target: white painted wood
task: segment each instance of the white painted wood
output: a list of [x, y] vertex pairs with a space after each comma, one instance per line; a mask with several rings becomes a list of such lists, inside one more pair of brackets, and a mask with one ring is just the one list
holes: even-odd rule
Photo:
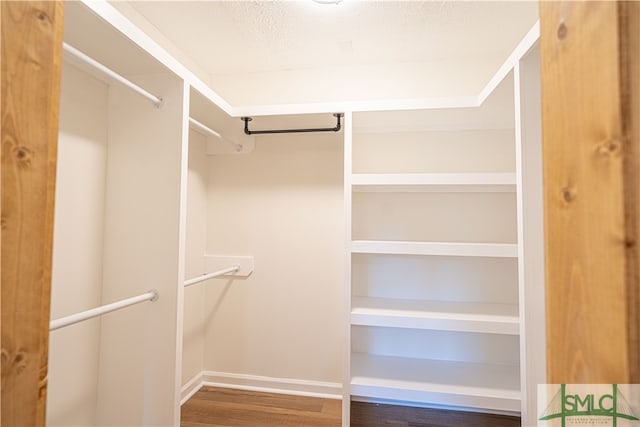
[[255, 137], [246, 135], [242, 132], [242, 122], [237, 118], [231, 117], [208, 97], [192, 87], [190, 93], [190, 126], [193, 131], [206, 137], [206, 153], [210, 155], [234, 155], [251, 153], [255, 148]]
[[[135, 76], [157, 73], [170, 73], [168, 69], [152, 55], [139, 47], [136, 41], [124, 36], [106, 19], [95, 13], [83, 3], [79, 2], [70, 2], [65, 5], [64, 41], [120, 75], [140, 85]], [[98, 79], [112, 83], [113, 81], [86, 63], [77, 59], [68, 53], [64, 53], [65, 60], [71, 60], [82, 67], [82, 69]]]
[[283, 378], [221, 372], [217, 371], [202, 371], [202, 377], [203, 385], [217, 387], [224, 387], [245, 390], [315, 397], [333, 399], [342, 399], [342, 385], [339, 383]]
[[[107, 114], [108, 86], [64, 61], [62, 68], [60, 100], [60, 117], [57, 154], [51, 295], [51, 318], [56, 318], [102, 304], [101, 296], [103, 272], [104, 212], [108, 141]], [[95, 415], [100, 337], [100, 321], [96, 320], [61, 330], [49, 335], [46, 417], [48, 427], [85, 426], [92, 425]], [[73, 404], [79, 401], [85, 402], [81, 407]]]
[[99, 73], [104, 74], [107, 78], [107, 80], [112, 80], [132, 90], [152, 102], [156, 107], [160, 107], [162, 103], [162, 98], [152, 94], [127, 79], [74, 47], [66, 43], [63, 43], [63, 49], [66, 58], [70, 56], [88, 65]]
[[[221, 108], [228, 113], [232, 113], [232, 107], [221, 97], [191, 71], [178, 61], [153, 39], [136, 26], [117, 10], [106, 0], [82, 0], [82, 4], [96, 15], [106, 22], [110, 28], [109, 32], [117, 33], [129, 39], [145, 52], [160, 63], [164, 67], [187, 82]], [[90, 19], [92, 14], [84, 14], [83, 18]], [[110, 40], [107, 45], [111, 43]]]
[[386, 241], [369, 241], [362, 240], [351, 242], [351, 253], [389, 254], [408, 255], [456, 256], [497, 257], [508, 257], [513, 258], [517, 257], [517, 244], [495, 243], [453, 243], [431, 242]]
[[525, 36], [507, 59], [481, 92], [478, 96], [478, 103], [481, 104], [492, 94], [495, 89], [511, 71], [522, 57], [525, 55], [538, 40], [540, 36], [540, 25], [538, 20]]
[[[514, 262], [522, 266], [518, 243], [496, 243], [496, 241], [514, 242], [520, 239], [517, 230], [516, 193], [511, 206], [489, 203], [514, 219], [510, 222], [491, 216], [498, 224], [513, 224], [513, 236], [501, 241], [499, 229], [491, 230], [491, 238], [468, 229], [461, 233], [468, 237], [460, 244], [459, 226], [453, 230], [451, 221], [444, 221], [434, 208], [434, 203], [443, 203], [458, 212], [462, 206], [427, 194], [410, 196], [402, 193], [472, 193], [517, 192], [521, 178], [515, 174], [513, 134], [509, 127], [514, 125], [513, 75], [509, 72], [538, 36], [536, 25], [483, 91], [479, 104], [495, 105], [492, 118], [509, 138], [500, 146], [486, 142], [483, 147], [490, 148], [473, 155], [475, 160], [507, 155], [504, 165], [499, 162], [462, 166], [455, 159], [467, 159], [453, 154], [437, 164], [430, 160], [440, 159], [438, 149], [446, 153], [449, 146], [436, 144], [454, 133], [469, 132], [469, 141], [486, 138], [490, 131], [470, 132], [464, 124], [427, 125], [424, 130], [399, 112], [390, 112], [391, 122], [385, 120], [385, 113], [367, 113], [353, 150], [355, 172], [352, 176], [352, 259], [355, 275], [352, 279], [352, 324], [351, 395], [369, 398], [433, 405], [450, 405], [483, 410], [517, 413], [521, 410], [520, 355], [522, 329], [520, 311], [525, 307], [518, 295], [518, 270], [513, 270]], [[430, 266], [422, 265], [420, 257], [444, 261], [442, 268], [452, 268], [449, 258], [472, 257], [480, 262], [504, 258], [510, 265], [486, 267], [498, 280], [510, 276], [498, 289], [508, 288], [502, 294], [512, 296], [503, 301], [483, 274], [480, 286], [488, 288], [475, 303], [455, 291], [453, 299], [433, 297], [440, 288], [429, 283]], [[419, 225], [435, 220], [444, 235]], [[460, 122], [474, 114], [460, 109]], [[465, 205], [464, 213], [481, 206], [471, 200], [476, 208]], [[426, 143], [433, 142], [433, 152], [425, 151]], [[394, 277], [394, 266], [405, 265]], [[453, 114], [438, 112], [447, 121]], [[413, 163], [424, 160], [428, 166]], [[464, 269], [451, 270], [463, 274]], [[386, 193], [378, 195], [356, 193]], [[420, 343], [430, 342], [428, 348]]]
[[516, 127], [516, 150], [518, 198], [519, 284], [521, 323], [521, 380], [523, 397], [522, 408], [523, 425], [534, 425], [537, 421], [537, 384], [546, 383], [546, 344], [545, 329], [539, 326], [545, 324], [544, 243], [542, 164], [541, 109], [541, 93], [539, 47], [536, 43], [517, 64], [514, 70], [515, 79]]
[[373, 111], [431, 109], [463, 108], [468, 107], [476, 107], [479, 105], [476, 96], [469, 97], [431, 98], [367, 101], [335, 102], [300, 104], [261, 105], [249, 106], [238, 106], [233, 109], [232, 115], [237, 117], [248, 116], [289, 115], [302, 114], [344, 112], [349, 111], [356, 112]]
[[352, 170], [353, 126], [353, 113], [347, 110], [344, 117], [344, 205], [344, 238], [343, 236], [344, 248], [344, 323], [346, 332], [344, 350], [343, 367], [342, 402], [342, 427], [350, 427], [350, 409], [351, 395], [350, 391], [351, 353], [351, 329], [349, 325], [350, 321], [351, 303], [351, 293], [352, 267], [350, 245], [352, 229], [352, 181], [353, 177]]
[[332, 399], [343, 399], [343, 385], [338, 383], [290, 379], [220, 372], [214, 371], [202, 371], [195, 376], [182, 387], [181, 392], [181, 406], [204, 386], [231, 388], [235, 389], [314, 397]]
[[517, 336], [504, 334], [492, 334], [456, 331], [447, 331], [431, 329], [401, 328], [351, 325], [352, 341], [351, 349], [353, 353], [361, 353], [408, 358], [442, 360], [515, 366], [519, 366], [519, 341]]
[[[186, 82], [182, 81], [181, 131], [180, 146], [179, 209], [178, 244], [178, 270], [176, 280], [179, 285], [185, 276], [187, 269], [187, 215], [188, 199], [189, 153], [190, 144], [189, 137], [189, 120], [190, 87]], [[178, 285], [176, 291], [176, 300], [175, 361], [174, 398], [173, 426], [180, 426], [180, 412], [179, 405], [181, 401], [181, 394], [184, 346], [185, 319], [184, 314], [185, 298], [183, 286]]]
[[[206, 154], [206, 137], [196, 132], [189, 132], [189, 155], [187, 184], [186, 237], [185, 274], [184, 279], [202, 274], [205, 270], [203, 255], [206, 251], [206, 234], [202, 231], [207, 229], [207, 206], [206, 202], [207, 192], [206, 184], [208, 156]], [[182, 386], [201, 373], [204, 368], [204, 351], [205, 345], [203, 329], [206, 324], [204, 310], [207, 286], [196, 286], [185, 289], [184, 295], [182, 355]], [[190, 90], [190, 106], [193, 102], [193, 91]], [[193, 113], [190, 108], [189, 115]]]
[[203, 371], [200, 371], [182, 386], [180, 394], [181, 394], [180, 405], [184, 405], [191, 397], [201, 389], [203, 385], [203, 381], [202, 377], [203, 375]]
[[510, 366], [422, 359], [368, 355], [355, 352], [352, 356], [352, 375], [351, 386], [353, 395], [412, 402], [428, 402], [437, 404], [511, 411], [520, 411], [520, 401], [519, 370], [517, 366]]
[[217, 255], [204, 255], [204, 270], [202, 274], [204, 275], [234, 266], [239, 266], [239, 269], [235, 272], [228, 275], [237, 278], [248, 277], [254, 272], [254, 256], [239, 256]]
[[410, 328], [424, 329], [517, 335], [519, 334], [519, 324], [518, 309], [517, 305], [468, 302], [403, 299], [360, 297], [352, 297], [351, 323], [355, 325]]
[[516, 177], [515, 173], [426, 173], [404, 174], [367, 174], [361, 173], [352, 175], [352, 181], [353, 191], [360, 192], [480, 192], [515, 192]]
[[183, 136], [186, 129], [185, 88], [182, 81], [169, 73], [136, 77], [148, 90], [163, 94], [164, 104], [160, 110], [129, 90], [118, 85], [111, 86], [108, 99], [108, 145], [106, 183], [102, 301], [113, 301], [154, 287], [162, 297], [152, 304], [145, 304], [101, 318], [100, 349], [96, 425], [174, 425], [178, 417], [179, 392], [176, 388], [179, 375], [180, 321], [183, 271], [180, 240], [183, 226], [181, 217], [182, 177], [184, 166]]
[[516, 189], [515, 185], [490, 185], [474, 184], [470, 185], [430, 184], [423, 185], [419, 184], [411, 184], [407, 185], [397, 184], [374, 184], [370, 185], [366, 184], [352, 186], [355, 193], [515, 193]]
[[375, 133], [397, 133], [401, 135], [412, 132], [428, 131], [435, 132], [485, 131], [513, 129], [513, 93], [512, 82], [507, 82], [505, 78], [494, 90], [484, 103], [471, 106], [461, 104], [457, 107], [424, 109], [371, 111], [361, 111], [354, 113], [355, 121], [354, 132], [360, 140], [362, 134]]

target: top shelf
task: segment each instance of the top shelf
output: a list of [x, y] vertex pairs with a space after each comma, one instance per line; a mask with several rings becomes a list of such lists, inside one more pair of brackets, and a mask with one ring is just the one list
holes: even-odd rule
[[516, 173], [415, 173], [413, 174], [352, 174], [352, 187], [354, 192], [516, 192]]

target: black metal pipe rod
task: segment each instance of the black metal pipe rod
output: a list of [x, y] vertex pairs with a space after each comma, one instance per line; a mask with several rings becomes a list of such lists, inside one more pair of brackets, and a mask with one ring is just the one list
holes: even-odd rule
[[263, 134], [293, 133], [321, 132], [337, 132], [341, 130], [341, 118], [345, 115], [342, 113], [334, 113], [333, 116], [337, 118], [337, 123], [335, 127], [329, 128], [319, 128], [297, 129], [266, 130], [250, 130], [247, 123], [253, 119], [250, 117], [240, 117], [244, 122], [244, 133], [248, 135]]

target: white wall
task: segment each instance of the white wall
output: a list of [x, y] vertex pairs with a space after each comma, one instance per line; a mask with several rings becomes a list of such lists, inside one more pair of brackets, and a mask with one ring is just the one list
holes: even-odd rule
[[[66, 63], [63, 67], [62, 78], [55, 210], [51, 315], [54, 319], [100, 305], [102, 286], [103, 230], [107, 139], [107, 86]], [[93, 425], [96, 410], [100, 321], [95, 319], [52, 332], [50, 336], [49, 365], [49, 385], [47, 407], [47, 426], [86, 426]]]
[[206, 284], [205, 313], [205, 370], [277, 378], [338, 383], [342, 382], [345, 338], [343, 276], [343, 152], [342, 135], [315, 134], [303, 136], [270, 136], [258, 138], [253, 154], [209, 157], [207, 252], [211, 254], [250, 255], [255, 256], [255, 271], [248, 279], [231, 281], [217, 279]]

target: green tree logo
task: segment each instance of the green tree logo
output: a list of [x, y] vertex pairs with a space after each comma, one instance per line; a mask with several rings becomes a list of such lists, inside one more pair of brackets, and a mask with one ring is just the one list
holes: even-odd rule
[[[617, 384], [612, 384], [612, 389], [611, 393], [595, 394], [597, 393], [575, 394], [571, 394], [567, 393], [566, 384], [561, 384], [559, 389], [550, 402], [538, 420], [545, 421], [560, 418], [562, 427], [565, 427], [567, 418], [572, 417], [582, 417], [586, 420], [589, 417], [610, 417], [612, 420], [612, 425], [616, 427], [618, 419], [624, 419], [634, 421], [639, 420], [633, 412], [631, 406], [625, 397], [620, 391]], [[590, 423], [585, 421], [585, 425]]]

